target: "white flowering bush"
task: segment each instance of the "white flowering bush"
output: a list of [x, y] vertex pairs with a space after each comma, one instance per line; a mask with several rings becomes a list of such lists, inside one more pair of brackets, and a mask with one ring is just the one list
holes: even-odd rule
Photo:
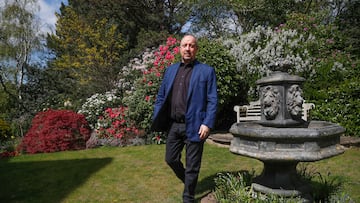
[[236, 59], [237, 68], [247, 80], [249, 84], [249, 95], [253, 95], [256, 93], [254, 90], [256, 80], [267, 75], [273, 71], [279, 69], [290, 67], [287, 71], [291, 73], [299, 73], [311, 70], [313, 58], [312, 58], [307, 49], [307, 44], [315, 40], [314, 35], [304, 35], [293, 29], [285, 29], [283, 24], [276, 28], [259, 26], [250, 32], [239, 36], [239, 39], [229, 39], [224, 41], [224, 45], [230, 49], [230, 52]]
[[103, 115], [106, 108], [119, 106], [121, 103], [121, 98], [114, 93], [112, 92], [107, 92], [103, 94], [101, 94], [97, 93], [88, 98], [85, 103], [81, 106], [81, 109], [77, 112], [85, 115], [86, 119], [88, 122], [91, 128], [94, 129], [96, 124], [99, 117]]
[[282, 29], [283, 24], [277, 28], [273, 29], [269, 27], [268, 28], [261, 26], [256, 27], [253, 31], [240, 36], [239, 40], [228, 40], [224, 41], [225, 45], [230, 48], [230, 52], [237, 60], [237, 67], [239, 71], [245, 69], [250, 73], [260, 73], [261, 76], [264, 76], [271, 72], [271, 67], [276, 66], [280, 67], [287, 66], [292, 66], [290, 71], [301, 72], [304, 70], [311, 68], [312, 63], [312, 59], [305, 45], [315, 39], [313, 35], [309, 35], [306, 37], [295, 30], [289, 29]]

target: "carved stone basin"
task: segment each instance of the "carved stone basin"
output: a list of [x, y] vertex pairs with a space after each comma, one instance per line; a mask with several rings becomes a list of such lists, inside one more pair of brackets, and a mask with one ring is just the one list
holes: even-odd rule
[[275, 161], [279, 162], [288, 161], [299, 161], [303, 162], [310, 161], [316, 161], [335, 156], [344, 152], [344, 148], [340, 144], [340, 136], [345, 132], [344, 128], [336, 124], [324, 121], [312, 121], [296, 128], [280, 128], [263, 126], [256, 122], [246, 122], [233, 124], [230, 130], [234, 137], [230, 146], [230, 151], [234, 153], [258, 159], [262, 161]]

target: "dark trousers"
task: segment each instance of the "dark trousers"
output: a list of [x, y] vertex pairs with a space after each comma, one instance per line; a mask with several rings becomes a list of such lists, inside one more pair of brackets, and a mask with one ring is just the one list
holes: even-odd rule
[[[166, 153], [165, 158], [166, 162], [172, 169], [178, 178], [184, 183], [183, 202], [186, 203], [191, 203], [195, 202], [195, 190], [197, 182], [200, 169], [204, 142], [192, 142], [187, 139], [185, 131], [185, 123], [173, 123], [168, 133], [166, 144]], [[186, 147], [186, 157], [185, 159], [186, 165], [185, 169], [181, 159], [181, 154], [185, 145]]]

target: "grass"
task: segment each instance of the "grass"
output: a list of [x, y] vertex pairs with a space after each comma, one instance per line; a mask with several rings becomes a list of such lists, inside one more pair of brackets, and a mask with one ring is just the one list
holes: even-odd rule
[[[162, 202], [166, 203], [181, 202], [181, 197], [183, 186], [164, 162], [165, 145], [148, 145], [135, 147], [115, 148], [108, 147], [78, 151], [72, 151], [44, 154], [26, 155], [0, 160], [0, 202], [75, 202], [137, 202], [141, 203]], [[230, 153], [228, 149], [206, 144], [203, 157], [202, 167], [198, 184], [196, 196], [200, 203], [201, 197], [214, 189], [214, 178], [218, 172], [249, 170], [254, 169], [258, 174], [262, 168], [262, 162]], [[360, 152], [358, 148], [348, 149], [343, 155], [309, 164], [321, 173], [326, 174], [330, 171], [333, 176], [338, 176], [345, 181], [344, 189], [356, 202], [360, 202]]]

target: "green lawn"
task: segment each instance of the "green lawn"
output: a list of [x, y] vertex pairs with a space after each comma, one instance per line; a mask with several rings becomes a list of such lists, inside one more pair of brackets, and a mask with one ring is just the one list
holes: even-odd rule
[[[166, 202], [170, 203], [181, 202], [182, 185], [164, 162], [164, 145], [149, 145], [136, 147], [114, 148], [107, 147], [88, 150], [63, 152], [46, 154], [26, 155], [15, 157], [11, 159], [0, 159], [0, 202], [49, 202], [53, 203], [60, 202], [128, 202], [151, 203]], [[256, 160], [232, 154], [227, 148], [218, 147], [214, 145], [206, 144], [204, 152], [202, 168], [196, 195], [198, 199], [212, 190], [214, 186], [213, 180], [218, 172], [246, 170], [255, 170], [258, 174], [262, 168], [262, 163]], [[332, 175], [341, 177], [345, 181], [345, 189], [356, 202], [360, 202], [360, 151], [357, 147], [349, 150], [339, 156], [310, 164], [320, 172], [326, 174], [330, 171]]]

